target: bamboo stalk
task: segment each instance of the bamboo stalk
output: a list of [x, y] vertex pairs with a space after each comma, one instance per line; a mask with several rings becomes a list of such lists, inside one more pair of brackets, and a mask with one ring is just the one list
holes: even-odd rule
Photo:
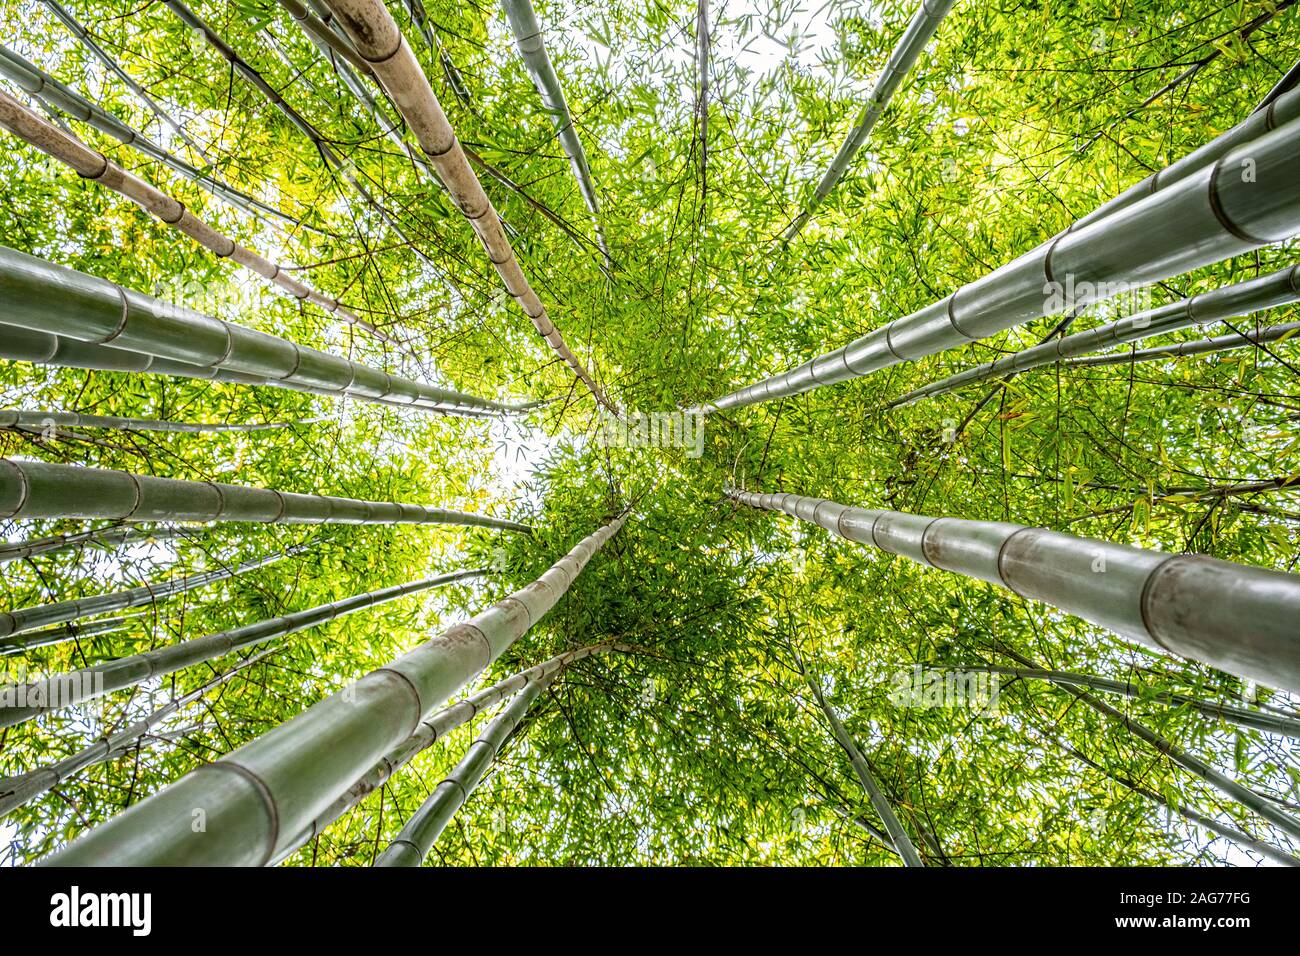
[[133, 616], [121, 616], [90, 622], [77, 621], [19, 635], [11, 635], [0, 647], [0, 657], [23, 653], [30, 649], [49, 646], [76, 639], [120, 631], [133, 620]]
[[1158, 804], [1178, 814], [1190, 823], [1204, 827], [1224, 838], [1245, 848], [1250, 849], [1286, 866], [1300, 866], [1300, 860], [1240, 830], [1222, 823], [1209, 816], [1184, 805], [1170, 801], [1158, 793], [1104, 767], [1089, 758], [1076, 748], [1057, 739], [1048, 737], [1074, 757], [1125, 788]]
[[[0, 356], [52, 364], [121, 361], [123, 370], [146, 370], [213, 378], [213, 372], [231, 372], [254, 384], [269, 384], [370, 401], [390, 399], [400, 404], [426, 406], [457, 414], [519, 410], [508, 405], [417, 382], [214, 317], [0, 246], [0, 325], [24, 329], [30, 334], [20, 337], [0, 326]], [[91, 349], [79, 348], [62, 341], [62, 337], [88, 344]], [[179, 370], [158, 361], [183, 363]], [[89, 367], [115, 367], [98, 363]]]
[[592, 217], [597, 243], [608, 264], [612, 262], [601, 222], [599, 204], [587, 157], [574, 125], [561, 84], [548, 54], [542, 29], [530, 0], [501, 0], [516, 46], [534, 86], [550, 118], [579, 188], [579, 192]]
[[1294, 337], [1300, 330], [1300, 320], [1268, 327], [1242, 334], [1234, 333], [1198, 340], [1138, 350], [1132, 352], [1074, 358], [1063, 363], [1068, 366], [1091, 367], [1138, 363], [1235, 350]]
[[[368, 403], [417, 410], [422, 412], [474, 418], [491, 418], [500, 413], [491, 409], [436, 400], [435, 393], [448, 394], [448, 390], [434, 388], [354, 363], [361, 371], [350, 386], [333, 388], [304, 381], [320, 375], [321, 367], [315, 367], [305, 376], [294, 373], [289, 378], [275, 378], [236, 371], [230, 368], [210, 367], [167, 359], [137, 351], [79, 341], [63, 336], [0, 325], [0, 358], [52, 366], [126, 372], [142, 372], [259, 387], [275, 387], [332, 399], [349, 398]], [[329, 363], [324, 370], [341, 384], [347, 375], [332, 356], [321, 353]], [[523, 413], [534, 406], [536, 402], [501, 406], [501, 413]], [[380, 388], [389, 388], [389, 395], [381, 397], [373, 394], [370, 381], [378, 382]], [[302, 353], [316, 351], [291, 343], [284, 343]], [[487, 402], [472, 396], [463, 396], [466, 402]]]
[[1300, 575], [1241, 565], [1201, 555], [1166, 554], [1012, 523], [929, 517], [899, 512], [849, 507], [826, 500], [789, 494], [756, 494], [728, 489], [727, 496], [752, 507], [785, 512], [843, 537], [927, 565], [1000, 585], [1029, 600], [1040, 600], [1146, 646], [1292, 691], [1300, 691]]
[[858, 747], [824, 697], [822, 691], [811, 674], [806, 672], [804, 676], [822, 711], [836, 741], [849, 757], [855, 773], [882, 821], [893, 847], [907, 867], [921, 867], [925, 866], [886, 796], [877, 783]]
[[295, 221], [274, 207], [231, 186], [218, 178], [210, 171], [204, 171], [173, 154], [8, 48], [0, 44], [0, 73], [50, 107], [72, 116], [167, 166], [236, 208], [256, 217], [266, 212], [296, 225]]
[[[556, 603], [592, 557], [625, 522], [625, 513], [584, 539], [539, 579], [469, 620], [446, 631], [219, 760], [197, 770], [87, 834], [44, 862], [48, 865], [263, 865], [325, 810], [385, 754], [409, 737], [426, 714], [494, 661]], [[196, 809], [202, 813], [205, 832], [195, 831]]]
[[[1205, 781], [1226, 795], [1254, 812], [1293, 837], [1300, 837], [1300, 820], [1283, 811], [1256, 792], [1235, 782], [1195, 756], [1180, 749], [1169, 740], [1128, 715], [1119, 711], [1087, 692], [1066, 684], [1060, 684], [1055, 686], [1120, 725], [1167, 757], [1174, 763]], [[999, 645], [999, 651], [1027, 666], [1036, 667], [1033, 662], [1018, 653]]]
[[522, 720], [539, 694], [551, 683], [555, 676], [551, 674], [529, 684], [515, 695], [499, 715], [490, 722], [483, 732], [470, 746], [461, 760], [409, 819], [396, 838], [377, 858], [374, 865], [378, 867], [418, 867], [457, 810], [466, 802], [477, 787], [505, 741]]
[[41, 151], [67, 165], [83, 178], [98, 182], [132, 201], [163, 223], [187, 236], [220, 258], [227, 258], [301, 300], [309, 301], [341, 319], [365, 330], [382, 342], [392, 345], [398, 344], [391, 336], [358, 316], [336, 299], [321, 293], [287, 274], [284, 267], [243, 246], [187, 210], [183, 203], [140, 179], [85, 145], [78, 139], [45, 121], [8, 94], [0, 90], [0, 126]]
[[213, 678], [194, 690], [175, 699], [116, 732], [105, 736], [74, 754], [55, 763], [14, 776], [0, 779], [0, 818], [54, 788], [85, 768], [114, 759], [131, 748], [145, 735], [169, 717], [231, 679], [247, 667], [263, 659], [277, 649], [272, 648], [244, 659], [227, 671]]
[[992, 666], [972, 666], [961, 668], [967, 671], [984, 672], [1021, 678], [1045, 680], [1055, 684], [1083, 687], [1093, 690], [1120, 694], [1126, 697], [1176, 707], [1188, 707], [1206, 716], [1218, 718], [1242, 727], [1288, 736], [1300, 740], [1300, 719], [1266, 713], [1200, 699], [1183, 694], [1154, 691], [1128, 681], [1119, 681], [1095, 675], [1034, 668], [1030, 669]]
[[[1300, 150], [1300, 119], [1287, 117], [1288, 122], [1241, 144], [1167, 188], [1131, 202], [1112, 214], [1066, 231], [945, 298], [791, 370], [720, 397], [688, 411], [704, 414], [798, 394], [972, 342], [1057, 310], [1054, 304], [1062, 287], [1076, 290], [1075, 308], [1288, 238], [1300, 231], [1300, 168], [1293, 159]], [[1280, 109], [1259, 115], [1283, 119]], [[1289, 106], [1300, 115], [1300, 95]]]
[[46, 429], [52, 427], [65, 428], [96, 428], [117, 430], [198, 434], [203, 433], [247, 433], [282, 429], [310, 425], [322, 420], [316, 420], [258, 423], [182, 422], [43, 410], [0, 409], [0, 428]]
[[163, 539], [184, 535], [185, 530], [177, 528], [144, 528], [133, 526], [103, 528], [50, 536], [0, 545], [0, 563], [14, 560], [59, 553], [80, 546], [114, 546], [139, 539]]
[[436, 169], [457, 208], [468, 219], [505, 286], [538, 331], [603, 406], [618, 416], [619, 412], [570, 349], [521, 270], [500, 219], [467, 160], [457, 138], [410, 47], [381, 0], [325, 0], [361, 55], [367, 60]]
[[143, 521], [231, 521], [290, 524], [451, 524], [532, 533], [528, 526], [507, 520], [413, 504], [370, 501], [211, 482], [161, 478], [124, 472], [0, 457], [0, 518], [80, 518]]
[[0, 687], [0, 727], [17, 725], [42, 714], [60, 710], [224, 655], [323, 624], [349, 614], [439, 586], [483, 575], [485, 568], [444, 574], [401, 585], [391, 586], [289, 614], [75, 670], [25, 684]]
[[516, 673], [455, 704], [446, 707], [422, 721], [408, 739], [381, 758], [372, 768], [282, 849], [272, 861], [272, 865], [280, 863], [299, 848], [320, 834], [330, 825], [393, 777], [397, 771], [416, 756], [483, 711], [544, 677], [553, 676], [570, 665], [589, 656], [613, 650], [631, 653], [631, 647], [619, 644], [602, 644], [588, 646], [563, 653], [535, 666]]
[[1087, 330], [1049, 341], [931, 383], [891, 401], [886, 407], [892, 408], [949, 393], [967, 385], [997, 377], [1011, 376], [1063, 360], [1068, 364], [1113, 364], [1109, 362], [1074, 359], [1079, 356], [1111, 346], [1139, 340], [1195, 325], [1199, 325], [1300, 301], [1300, 266], [1293, 266], [1273, 273], [1190, 297]]
[[901, 83], [953, 5], [953, 0], [923, 0], [892, 52], [859, 114], [850, 133], [816, 187], [807, 205], [796, 217], [781, 237], [788, 243], [799, 233], [815, 211], [840, 181]]
[[0, 612], [0, 651], [9, 645], [8, 637], [34, 628], [63, 623], [122, 609], [146, 605], [242, 575], [246, 573], [304, 553], [311, 545], [295, 545], [280, 552], [276, 552], [233, 565], [224, 564], [212, 570], [142, 585], [138, 587], [81, 598]]
[[375, 75], [369, 65], [346, 40], [324, 23], [299, 0], [277, 0], [280, 4], [318, 46], [340, 58], [363, 75], [371, 78]]

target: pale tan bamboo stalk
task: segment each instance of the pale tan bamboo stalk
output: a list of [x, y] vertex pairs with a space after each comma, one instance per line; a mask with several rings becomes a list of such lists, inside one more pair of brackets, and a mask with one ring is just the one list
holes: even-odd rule
[[70, 167], [83, 178], [96, 181], [134, 202], [163, 223], [186, 235], [221, 258], [226, 258], [255, 273], [299, 299], [312, 302], [343, 320], [364, 329], [385, 344], [398, 344], [391, 336], [359, 317], [337, 300], [311, 288], [286, 274], [282, 266], [241, 245], [186, 209], [185, 205], [118, 166], [71, 135], [50, 124], [7, 94], [0, 90], [0, 126], [44, 153]]
[[325, 0], [327, 5], [360, 54], [364, 57], [410, 127], [422, 149], [428, 155], [459, 211], [468, 219], [505, 286], [538, 331], [599, 402], [615, 414], [621, 414], [566, 343], [522, 271], [500, 219], [473, 170], [439, 102], [403, 34], [381, 0]]

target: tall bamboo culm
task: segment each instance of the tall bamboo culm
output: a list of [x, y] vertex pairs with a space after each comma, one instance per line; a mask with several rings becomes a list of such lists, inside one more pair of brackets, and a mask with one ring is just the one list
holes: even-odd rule
[[467, 158], [428, 81], [404, 36], [381, 0], [325, 0], [360, 54], [365, 58], [414, 133], [419, 144], [432, 161], [458, 210], [468, 219], [508, 291], [539, 332], [600, 403], [616, 414], [620, 413], [566, 343], [522, 271], [498, 215], [469, 164]]
[[1063, 365], [1079, 367], [1093, 367], [1140, 363], [1237, 350], [1275, 342], [1292, 340], [1300, 331], [1300, 322], [1289, 322], [1240, 334], [1236, 332], [1204, 339], [1136, 350], [1131, 352], [1094, 356], [1083, 356], [1066, 360]]
[[[455, 626], [228, 755], [197, 770], [87, 834], [45, 862], [49, 865], [265, 865], [388, 752], [411, 736], [425, 716], [491, 663], [556, 604], [591, 558], [626, 521], [622, 515], [587, 537], [537, 580], [464, 623]], [[196, 833], [192, 825], [196, 808], [204, 813], [206, 832]]]
[[[272, 385], [368, 401], [387, 401], [453, 413], [519, 411], [517, 407], [414, 381], [167, 302], [0, 245], [0, 325], [25, 330], [25, 335], [4, 334], [0, 354], [29, 362], [56, 361], [60, 364], [93, 363], [90, 367], [115, 367], [208, 377], [227, 372], [248, 383]], [[88, 346], [81, 350], [64, 339]]]
[[[897, 407], [945, 394], [971, 384], [997, 377], [1017, 374], [1087, 353], [1185, 328], [1300, 301], [1300, 266], [1293, 266], [1273, 273], [1190, 297], [1087, 330], [1049, 341], [931, 383], [891, 401], [887, 407]], [[1098, 358], [1067, 364], [1111, 364]]]
[[225, 565], [212, 570], [89, 597], [0, 612], [0, 651], [9, 645], [8, 637], [30, 629], [77, 620], [81, 618], [148, 604], [230, 579], [303, 553], [310, 545], [298, 545], [281, 552], [267, 555], [234, 565]]
[[134, 202], [163, 223], [189, 237], [220, 258], [226, 258], [255, 273], [300, 300], [309, 301], [341, 319], [363, 329], [385, 344], [398, 344], [390, 335], [358, 316], [336, 299], [322, 293], [291, 277], [282, 266], [241, 245], [189, 211], [183, 203], [126, 171], [70, 134], [64, 132], [38, 116], [6, 93], [0, 90], [0, 125], [27, 143], [68, 166], [84, 179], [96, 181]]
[[470, 746], [461, 760], [409, 819], [396, 838], [376, 859], [375, 867], [418, 867], [457, 810], [466, 802], [477, 787], [505, 741], [522, 720], [536, 699], [555, 677], [553, 673], [529, 684], [515, 695], [501, 713], [490, 722], [483, 732]]
[[0, 545], [0, 563], [13, 560], [61, 553], [78, 547], [104, 548], [113, 547], [130, 542], [153, 539], [161, 540], [185, 535], [184, 529], [127, 526], [115, 526], [11, 542]]
[[72, 518], [144, 521], [231, 521], [290, 524], [442, 524], [472, 526], [531, 533], [529, 526], [507, 520], [413, 504], [372, 501], [290, 492], [212, 482], [161, 478], [118, 471], [14, 459], [0, 459], [0, 518]]
[[1280, 126], [1232, 149], [1169, 186], [1127, 204], [1108, 215], [1062, 233], [941, 300], [799, 366], [708, 402], [690, 411], [708, 413], [799, 394], [975, 341], [1049, 313], [1058, 297], [1047, 290], [1075, 289], [1074, 306], [1081, 306], [1286, 239], [1300, 232], [1300, 165], [1293, 162], [1300, 149], [1300, 97], [1279, 99], [1272, 115]]
[[218, 179], [211, 170], [204, 171], [172, 153], [5, 46], [0, 45], [0, 74], [39, 99], [47, 106], [74, 117], [165, 165], [234, 207], [252, 215], [270, 214], [283, 219], [288, 218], [273, 206], [243, 192]]
[[851, 540], [931, 566], [997, 584], [1029, 600], [1042, 601], [1140, 643], [1276, 687], [1300, 692], [1300, 575], [1241, 565], [1200, 555], [1167, 554], [1010, 523], [934, 517], [846, 506], [828, 500], [789, 494], [758, 494], [728, 489], [727, 494], [743, 505], [787, 513]]
[[194, 423], [42, 410], [0, 409], [0, 428], [17, 428], [35, 430], [78, 428], [197, 434], [214, 433], [247, 433], [278, 430], [315, 424], [319, 420], [261, 423], [226, 423], [212, 422]]
[[221, 657], [236, 650], [257, 645], [335, 620], [340, 617], [443, 585], [479, 576], [486, 573], [482, 568], [439, 575], [418, 581], [377, 590], [237, 628], [169, 645], [57, 675], [24, 685], [0, 686], [0, 727], [16, 725], [44, 713], [63, 709], [117, 690], [135, 686], [146, 680]]
[[897, 88], [909, 71], [953, 5], [953, 0], [923, 0], [888, 59], [856, 120], [852, 130], [816, 187], [807, 205], [796, 217], [783, 234], [782, 240], [788, 242], [798, 235], [811, 216], [844, 176], [857, 153], [884, 111]]
[[453, 705], [446, 707], [424, 720], [409, 738], [386, 755], [301, 833], [281, 849], [272, 863], [278, 863], [325, 830], [331, 824], [384, 784], [406, 763], [487, 708], [491, 707], [534, 682], [551, 675], [584, 658], [612, 650], [632, 652], [629, 646], [617, 644], [604, 644], [589, 646], [560, 654], [542, 663], [510, 676]]
[[592, 216], [597, 242], [608, 264], [611, 260], [600, 216], [599, 204], [587, 156], [577, 132], [557, 74], [547, 52], [542, 29], [530, 0], [501, 0], [518, 51], [556, 131], [557, 138], [568, 159], [582, 198]]

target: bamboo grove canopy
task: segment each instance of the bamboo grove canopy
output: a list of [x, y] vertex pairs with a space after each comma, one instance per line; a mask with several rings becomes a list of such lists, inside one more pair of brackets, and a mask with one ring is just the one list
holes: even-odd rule
[[1300, 271], [1299, 14], [1290, 2], [975, 3], [969, 0], [630, 2], [385, 0], [0, 0], [0, 864], [495, 865], [500, 864], [1120, 865], [1300, 863]]

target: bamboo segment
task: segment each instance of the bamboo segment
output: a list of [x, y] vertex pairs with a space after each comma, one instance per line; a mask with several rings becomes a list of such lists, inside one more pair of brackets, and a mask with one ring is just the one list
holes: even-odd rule
[[462, 759], [410, 818], [397, 837], [376, 860], [374, 865], [380, 867], [418, 867], [457, 810], [465, 803], [476, 788], [507, 738], [519, 724], [539, 694], [551, 683], [555, 675], [551, 674], [529, 684], [520, 691], [470, 746]]
[[373, 78], [373, 72], [368, 64], [349, 43], [320, 20], [300, 0], [279, 0], [280, 4], [311, 38], [320, 46], [338, 56], [365, 76]]
[[501, 0], [519, 53], [556, 131], [557, 137], [568, 159], [582, 198], [592, 216], [597, 242], [608, 263], [611, 259], [600, 218], [599, 205], [591, 172], [583, 146], [578, 136], [558, 77], [548, 55], [542, 30], [530, 0]]
[[266, 213], [294, 222], [273, 206], [232, 187], [212, 175], [211, 171], [203, 171], [173, 154], [87, 99], [5, 46], [0, 45], [0, 73], [50, 107], [72, 116], [167, 166], [229, 204], [253, 215]]
[[209, 635], [83, 668], [24, 685], [0, 687], [0, 727], [16, 725], [44, 713], [55, 711], [200, 663], [334, 620], [342, 616], [443, 585], [483, 575], [484, 568], [444, 574], [403, 585], [396, 585], [237, 628]]
[[318, 420], [245, 424], [239, 423], [192, 423], [42, 410], [0, 409], [0, 428], [46, 429], [51, 428], [95, 428], [134, 431], [191, 433], [246, 433], [282, 429], [313, 424]]
[[234, 565], [224, 565], [213, 570], [143, 585], [138, 587], [77, 599], [0, 612], [0, 651], [9, 645], [8, 636], [39, 627], [63, 623], [122, 609], [140, 606], [236, 577], [291, 557], [295, 557], [308, 550], [309, 545], [300, 545]]
[[522, 271], [498, 215], [470, 166], [455, 134], [408, 43], [381, 0], [325, 0], [360, 54], [367, 60], [436, 169], [457, 208], [468, 219], [505, 286], [538, 331], [600, 403], [617, 415], [618, 411], [564, 341]]
[[783, 512], [818, 525], [845, 538], [934, 567], [997, 584], [1029, 600], [1040, 600], [1142, 644], [1277, 687], [1300, 692], [1300, 575], [1236, 564], [1200, 555], [1172, 555], [1010, 523], [941, 518], [845, 506], [831, 501], [788, 494], [757, 494], [728, 489], [729, 497], [749, 506]]
[[8, 778], [0, 778], [0, 818], [54, 788], [82, 769], [111, 760], [135, 746], [140, 739], [169, 717], [232, 678], [249, 666], [259, 661], [276, 649], [271, 649], [242, 660], [238, 664], [192, 691], [154, 710], [141, 719], [93, 743], [74, 754], [50, 765]]
[[0, 458], [0, 518], [79, 518], [148, 521], [243, 522], [297, 524], [446, 524], [491, 528], [531, 533], [529, 526], [506, 520], [413, 504], [370, 501], [200, 481], [159, 478], [112, 470]]
[[182, 203], [152, 186], [108, 160], [104, 155], [87, 147], [79, 140], [42, 119], [6, 93], [0, 90], [0, 125], [34, 147], [69, 166], [83, 178], [97, 181], [134, 202], [163, 223], [188, 236], [220, 258], [226, 258], [255, 273], [300, 300], [309, 301], [345, 321], [365, 330], [386, 344], [398, 344], [391, 336], [359, 317], [337, 300], [313, 289], [288, 275], [280, 265], [243, 246], [188, 211]]
[[410, 737], [383, 757], [370, 770], [278, 853], [272, 864], [281, 862], [384, 784], [406, 763], [487, 708], [491, 707], [534, 682], [551, 677], [578, 660], [611, 650], [631, 653], [631, 647], [619, 644], [604, 644], [589, 646], [560, 654], [540, 664], [517, 673], [453, 705], [446, 707], [422, 721]]
[[888, 59], [883, 70], [860, 113], [848, 137], [818, 184], [811, 199], [783, 234], [783, 241], [788, 242], [797, 236], [814, 212], [840, 181], [901, 83], [953, 5], [953, 0], [923, 0]]
[[1300, 330], [1300, 322], [1291, 322], [1268, 327], [1242, 334], [1232, 333], [1207, 339], [1137, 350], [1132, 352], [1097, 356], [1085, 356], [1068, 360], [1064, 364], [1072, 366], [1102, 366], [1137, 363], [1235, 350], [1275, 341], [1292, 339]]
[[[371, 401], [390, 399], [399, 404], [426, 406], [455, 413], [512, 410], [511, 406], [406, 379], [293, 342], [206, 315], [46, 261], [0, 245], [0, 355], [26, 361], [63, 363], [121, 360], [123, 370], [145, 370], [210, 377], [217, 370], [237, 373], [242, 381], [288, 387], [303, 386], [310, 391]], [[61, 342], [60, 336], [93, 346], [88, 352]], [[184, 364], [178, 369], [145, 360], [143, 356]], [[31, 334], [18, 337], [4, 325], [27, 330]]]
[[185, 534], [185, 530], [170, 528], [144, 528], [132, 526], [118, 526], [50, 536], [0, 545], [0, 563], [12, 560], [59, 553], [73, 548], [86, 546], [97, 547], [114, 546], [141, 539], [165, 539]]
[[[385, 754], [408, 738], [431, 710], [484, 669], [554, 606], [591, 558], [625, 522], [624, 514], [585, 538], [537, 580], [469, 620], [446, 631], [219, 760], [197, 770], [87, 834], [45, 862], [49, 865], [264, 865], [324, 811]], [[194, 822], [201, 815], [205, 830], [196, 833]]]
[[707, 413], [798, 394], [972, 342], [1056, 310], [1054, 290], [1075, 289], [1072, 306], [1083, 307], [1111, 296], [1287, 238], [1300, 231], [1300, 165], [1293, 160], [1300, 151], [1300, 119], [1295, 119], [1236, 147], [1210, 165], [1097, 221], [1061, 234], [941, 300], [795, 368], [719, 398], [690, 411]]
[[[1300, 301], [1300, 265], [1190, 297], [1081, 332], [1051, 340], [924, 386], [891, 401], [886, 407], [891, 408], [948, 393], [972, 383], [1019, 373], [1108, 347], [1147, 338], [1193, 325], [1199, 325]], [[1111, 362], [1095, 359], [1073, 360], [1065, 364], [1112, 364], [1122, 359], [1114, 358]], [[1133, 360], [1128, 354], [1122, 360]]]
[[1031, 669], [990, 666], [963, 667], [962, 669], [1017, 677], [1021, 679], [1038, 679], [1065, 686], [1076, 686], [1106, 692], [1121, 694], [1131, 699], [1143, 700], [1175, 707], [1186, 707], [1207, 716], [1221, 719], [1239, 726], [1300, 739], [1300, 719], [1208, 701], [1182, 694], [1155, 691], [1127, 681], [1120, 681], [1089, 674], [1082, 674], [1035, 668]]
[[887, 798], [875, 780], [862, 754], [836, 714], [826, 701], [820, 687], [810, 673], [805, 675], [837, 742], [849, 757], [854, 770], [877, 813], [881, 818], [894, 849], [907, 867], [921, 867], [925, 866]]

